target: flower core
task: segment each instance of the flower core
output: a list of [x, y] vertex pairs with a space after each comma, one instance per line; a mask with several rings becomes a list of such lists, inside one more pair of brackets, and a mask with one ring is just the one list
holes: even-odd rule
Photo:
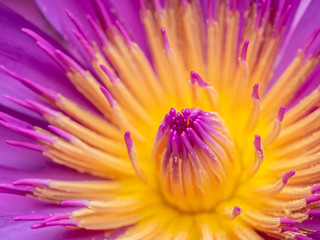
[[214, 209], [218, 203], [230, 197], [234, 188], [230, 182], [230, 178], [234, 169], [230, 167], [234, 160], [234, 146], [233, 141], [223, 120], [216, 112], [206, 112], [194, 108], [182, 110], [181, 113], [172, 108], [165, 116], [162, 123], [159, 128], [154, 147], [154, 160], [161, 190], [166, 200], [172, 205], [185, 212], [195, 212]]

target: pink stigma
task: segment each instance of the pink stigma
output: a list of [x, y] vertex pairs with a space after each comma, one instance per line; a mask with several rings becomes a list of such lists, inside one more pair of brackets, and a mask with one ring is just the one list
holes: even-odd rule
[[199, 119], [202, 114], [203, 113], [199, 111], [195, 112], [191, 112], [190, 109], [185, 109], [181, 111], [181, 113], [176, 111], [173, 107], [165, 117], [164, 122], [169, 129], [174, 131], [175, 132], [180, 136], [183, 132], [187, 132], [188, 128], [192, 128], [194, 126], [194, 122]]

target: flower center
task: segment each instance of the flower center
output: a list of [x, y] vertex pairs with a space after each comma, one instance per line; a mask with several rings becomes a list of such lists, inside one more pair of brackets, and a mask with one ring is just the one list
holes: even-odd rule
[[193, 108], [178, 112], [174, 109], [171, 109], [164, 118], [159, 128], [155, 142], [153, 152], [153, 158], [158, 175], [158, 179], [161, 191], [165, 199], [172, 205], [185, 212], [190, 212], [209, 211], [215, 209], [218, 204], [230, 198], [234, 190], [235, 181], [231, 181], [234, 177], [233, 167], [235, 155], [235, 150], [233, 142], [228, 130], [224, 123], [223, 119], [215, 112], [206, 112]]

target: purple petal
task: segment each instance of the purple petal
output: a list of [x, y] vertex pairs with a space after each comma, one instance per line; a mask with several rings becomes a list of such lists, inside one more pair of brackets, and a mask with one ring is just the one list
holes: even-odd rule
[[14, 0], [16, 1], [8, 0], [0, 0], [0, 2], [12, 9], [29, 21], [39, 28], [44, 32], [56, 39], [57, 39], [61, 38], [58, 33], [54, 30], [46, 20], [39, 10], [37, 6], [33, 0]]
[[58, 5], [57, 2], [48, 0], [37, 0], [35, 1], [39, 8], [42, 13], [50, 23], [61, 35], [69, 44], [68, 48], [72, 48], [74, 50], [88, 63], [90, 63], [90, 61], [87, 55], [88, 55], [83, 49], [81, 45], [74, 35], [72, 30], [76, 29], [75, 25], [71, 21], [67, 15], [66, 10], [70, 11], [70, 13], [74, 15], [81, 25], [85, 30], [85, 34], [88, 34], [89, 39], [92, 39], [98, 42], [94, 33], [91, 28], [89, 23], [86, 17], [89, 13], [93, 18], [97, 18], [91, 1], [81, 0], [61, 0]]
[[[37, 5], [44, 15], [56, 30], [69, 42], [71, 46], [76, 46], [82, 56], [86, 56], [87, 55], [82, 48], [72, 32], [75, 27], [66, 14], [66, 9], [68, 9], [80, 22], [89, 38], [99, 42], [95, 34], [92, 30], [86, 17], [89, 13], [94, 19], [97, 19], [97, 11], [94, 11], [96, 7], [92, 1], [79, 0], [80, 2], [76, 0], [61, 0], [58, 5], [54, 2], [49, 0], [36, 0]], [[105, 8], [113, 21], [117, 18], [122, 21], [137, 43], [141, 46], [145, 53], [148, 53], [146, 39], [144, 29], [141, 22], [139, 12], [139, 5], [138, 1], [126, 0], [122, 1], [108, 0], [103, 2]], [[114, 11], [118, 12], [116, 18]]]
[[[301, 1], [299, 6], [295, 5], [298, 11], [295, 11], [297, 20], [294, 19], [294, 16], [291, 16], [291, 26], [286, 33], [287, 35], [280, 52], [277, 67], [275, 73], [275, 79], [282, 73], [292, 60], [296, 54], [298, 49], [304, 46], [308, 39], [315, 30], [319, 27], [320, 17], [319, 13], [320, 5], [320, 1], [316, 0], [312, 0], [308, 6], [305, 11], [303, 11], [305, 7], [309, 1]], [[320, 38], [318, 37], [314, 43], [310, 50], [311, 52], [315, 46], [319, 46]], [[297, 1], [293, 1], [294, 4]]]
[[315, 231], [320, 231], [320, 219], [316, 218], [310, 220], [306, 220], [301, 223], [297, 224], [297, 226], [303, 228]]
[[[55, 46], [61, 48], [60, 46], [23, 18], [8, 8], [1, 4], [0, 5], [0, 26], [1, 30], [0, 47], [0, 65], [3, 65], [23, 76], [29, 78], [34, 81], [42, 84], [47, 87], [57, 91], [77, 102], [83, 105], [91, 106], [77, 91], [70, 82], [60, 68], [41, 50], [36, 46], [35, 42], [23, 33], [21, 31], [21, 27], [29, 28], [40, 34]], [[8, 76], [2, 71], [0, 71], [0, 97], [5, 94], [20, 98], [39, 99], [36, 95], [20, 83]], [[1, 100], [1, 102], [4, 106], [18, 110], [39, 120], [39, 116], [6, 100], [6, 101]]]
[[293, 100], [290, 104], [289, 107], [292, 107], [305, 97], [307, 96], [319, 86], [320, 86], [320, 66], [318, 66], [310, 75], [304, 83], [297, 92]]

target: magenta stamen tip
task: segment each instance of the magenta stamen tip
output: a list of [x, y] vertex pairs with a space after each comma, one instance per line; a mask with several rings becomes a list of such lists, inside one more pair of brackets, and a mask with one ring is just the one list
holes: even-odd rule
[[320, 184], [319, 184], [312, 186], [311, 189], [312, 194], [316, 193], [316, 192], [320, 191]]
[[58, 57], [57, 56], [55, 52], [55, 49], [51, 46], [45, 43], [38, 41], [37, 40], [36, 45], [42, 50], [56, 62], [61, 68], [65, 73], [68, 72], [68, 66]]
[[11, 184], [0, 184], [0, 192], [8, 193], [13, 194], [26, 196], [24, 195], [28, 194], [33, 194], [34, 190], [34, 187], [32, 186], [15, 186]]
[[300, 229], [296, 227], [287, 225], [283, 225], [281, 230], [284, 231], [299, 232], [300, 232]]
[[316, 210], [318, 209], [314, 210], [309, 210], [308, 215], [310, 217], [319, 217], [320, 215], [320, 210]]
[[164, 46], [166, 51], [171, 51], [171, 49], [168, 38], [166, 32], [165, 28], [161, 28], [161, 33], [163, 41]]
[[196, 77], [196, 73], [193, 71], [191, 71], [190, 74], [190, 79], [192, 84], [195, 84], [197, 82]]
[[210, 86], [210, 84], [209, 84], [202, 79], [199, 75], [200, 74], [193, 72], [195, 71], [191, 71], [190, 73], [191, 83], [194, 84], [197, 82], [200, 87], [203, 88]]
[[47, 226], [77, 226], [78, 224], [77, 220], [73, 220], [69, 219], [68, 220], [64, 220], [54, 221], [48, 222], [44, 225]]
[[100, 89], [106, 98], [112, 108], [113, 107], [116, 105], [116, 102], [110, 93], [105, 87], [101, 86], [100, 85]]
[[101, 64], [100, 67], [108, 77], [112, 83], [117, 84], [119, 82], [115, 75], [105, 66]]
[[16, 73], [1, 65], [0, 68], [8, 75], [17, 80], [23, 84], [30, 89], [38, 94], [43, 95], [49, 98], [54, 101], [58, 100], [57, 94], [51, 90], [46, 88], [39, 84], [33, 81], [22, 77]]
[[1, 70], [8, 75], [18, 80], [18, 81], [22, 81], [22, 77], [18, 75], [18, 74], [13, 71], [10, 70], [6, 67], [2, 65], [0, 65]]
[[98, 12], [99, 15], [102, 21], [101, 20], [104, 29], [108, 29], [109, 30], [113, 33], [112, 23], [107, 11], [106, 10], [104, 6], [104, 5], [101, 0], [97, 0], [93, 1], [95, 2]]
[[21, 31], [26, 34], [34, 40], [36, 41], [40, 41], [46, 43], [48, 43], [45, 40], [32, 30], [27, 28], [21, 28]]
[[26, 108], [31, 110], [34, 111], [35, 111], [34, 107], [33, 107], [29, 104], [28, 104], [23, 100], [10, 96], [6, 95], [3, 95], [4, 98], [8, 100], [13, 102], [14, 103]]
[[306, 197], [305, 200], [306, 204], [310, 204], [310, 203], [319, 201], [320, 199], [320, 195], [311, 195], [313, 196]]
[[58, 117], [59, 113], [56, 111], [44, 105], [34, 101], [30, 100], [25, 100], [26, 103], [30, 105], [33, 109], [39, 113], [39, 114], [44, 115], [46, 114], [51, 116], [52, 117], [56, 117], [54, 118]]
[[132, 40], [124, 26], [117, 20], [116, 19], [115, 23], [118, 29], [123, 37], [123, 38], [125, 42], [128, 46], [132, 46], [133, 41]]
[[20, 127], [19, 127], [16, 125], [15, 124], [6, 122], [2, 120], [0, 120], [0, 125], [1, 125], [7, 128], [17, 132], [20, 131], [18, 130], [22, 128]]
[[281, 122], [282, 122], [285, 114], [286, 108], [287, 107], [283, 106], [281, 107], [280, 108], [277, 116], [277, 120]]
[[256, 29], [260, 28], [262, 21], [265, 11], [266, 7], [266, 2], [267, 4], [266, 0], [262, 0], [262, 2], [260, 6], [258, 14], [256, 19], [255, 26], [254, 25], [255, 29]]
[[24, 128], [31, 129], [33, 129], [33, 125], [30, 124], [26, 122], [11, 116], [5, 113], [1, 112], [0, 113], [0, 119], [8, 123], [12, 123], [18, 125], [19, 125]]
[[128, 151], [130, 151], [134, 146], [134, 144], [129, 131], [128, 131], [124, 134], [124, 138]]
[[303, 51], [306, 55], [306, 53], [310, 47], [317, 37], [320, 32], [320, 27], [316, 29], [312, 34], [306, 43], [303, 49]]
[[64, 131], [63, 130], [56, 127], [52, 125], [48, 125], [48, 129], [54, 133], [58, 135], [63, 138], [64, 138], [69, 141], [70, 141], [70, 142], [74, 140], [75, 138], [74, 136]]
[[255, 135], [254, 137], [255, 139], [254, 140], [254, 144], [253, 142], [255, 149], [257, 149], [259, 151], [263, 150], [262, 149], [261, 141], [261, 137], [259, 135]]
[[159, 126], [156, 138], [156, 141], [158, 141], [164, 137], [166, 129], [167, 129], [167, 125], [164, 123]]
[[286, 23], [288, 16], [289, 13], [291, 8], [291, 4], [289, 4], [285, 11], [281, 15], [281, 17], [280, 15], [278, 21], [274, 34], [275, 38], [276, 37], [280, 35], [282, 30]]
[[242, 208], [241, 208], [237, 206], [236, 205], [233, 209], [232, 215], [235, 217], [236, 217], [242, 213]]
[[109, 46], [109, 41], [105, 34], [101, 28], [92, 17], [91, 15], [87, 15], [86, 17], [87, 17], [89, 23], [99, 38], [102, 43], [103, 46]]
[[76, 71], [80, 73], [81, 75], [85, 75], [85, 70], [76, 62], [71, 58], [59, 50], [56, 50], [54, 51], [56, 55], [59, 60], [67, 65], [69, 69], [70, 69], [71, 66], [75, 72]]
[[259, 84], [255, 84], [253, 87], [252, 96], [251, 94], [252, 99], [254, 99], [260, 101], [259, 93], [258, 88], [259, 90]]
[[96, 56], [95, 51], [91, 44], [88, 41], [83, 34], [78, 31], [74, 30], [72, 30], [72, 32], [82, 45], [83, 47], [89, 55], [92, 60], [96, 60]]
[[36, 223], [32, 225], [31, 226], [32, 229], [36, 229], [40, 228], [45, 227], [45, 224], [40, 223]]
[[44, 179], [21, 179], [19, 180], [18, 180], [14, 182], [13, 181], [13, 185], [17, 186], [18, 185], [22, 185], [33, 186], [37, 185], [49, 187], [50, 186], [50, 182], [48, 180]]
[[6, 139], [6, 143], [12, 146], [19, 147], [21, 147], [36, 151], [41, 152], [43, 152], [47, 150], [46, 147], [43, 146], [38, 144], [26, 142], [21, 141], [7, 140]]
[[289, 218], [280, 218], [280, 222], [281, 224], [292, 225], [296, 224], [297, 223], [293, 220]]
[[247, 56], [247, 52], [249, 43], [249, 40], [246, 40], [243, 45], [241, 52], [241, 61], [246, 61]]
[[87, 35], [84, 30], [80, 22], [75, 15], [74, 15], [67, 9], [65, 9], [66, 13], [68, 17], [77, 29], [79, 32], [87, 42], [91, 42], [90, 41], [87, 36]]
[[67, 15], [70, 19], [71, 16], [72, 18], [73, 16], [70, 11], [66, 8], [65, 11]]
[[61, 202], [61, 206], [70, 207], [87, 207], [89, 204], [90, 203], [86, 200], [69, 200]]
[[21, 81], [23, 84], [35, 92], [41, 95], [43, 95], [54, 101], [57, 101], [59, 99], [56, 93], [55, 92], [40, 85], [30, 80], [22, 78]]
[[39, 140], [44, 141], [51, 144], [53, 144], [57, 141], [52, 137], [50, 136], [34, 130], [24, 129], [18, 129], [18, 132], [23, 134], [35, 140]]
[[51, 216], [50, 216], [43, 220], [41, 223], [45, 225], [46, 223], [59, 220], [66, 219], [70, 219], [70, 216], [73, 215], [69, 212], [65, 213], [59, 214]]
[[28, 221], [43, 220], [49, 217], [49, 215], [43, 215], [37, 214], [39, 215], [33, 214], [35, 215], [28, 215], [18, 216], [13, 218], [14, 221]]
[[294, 176], [296, 172], [293, 170], [292, 171], [285, 173], [282, 177], [282, 182], [285, 184], [287, 184], [288, 180], [293, 176]]

